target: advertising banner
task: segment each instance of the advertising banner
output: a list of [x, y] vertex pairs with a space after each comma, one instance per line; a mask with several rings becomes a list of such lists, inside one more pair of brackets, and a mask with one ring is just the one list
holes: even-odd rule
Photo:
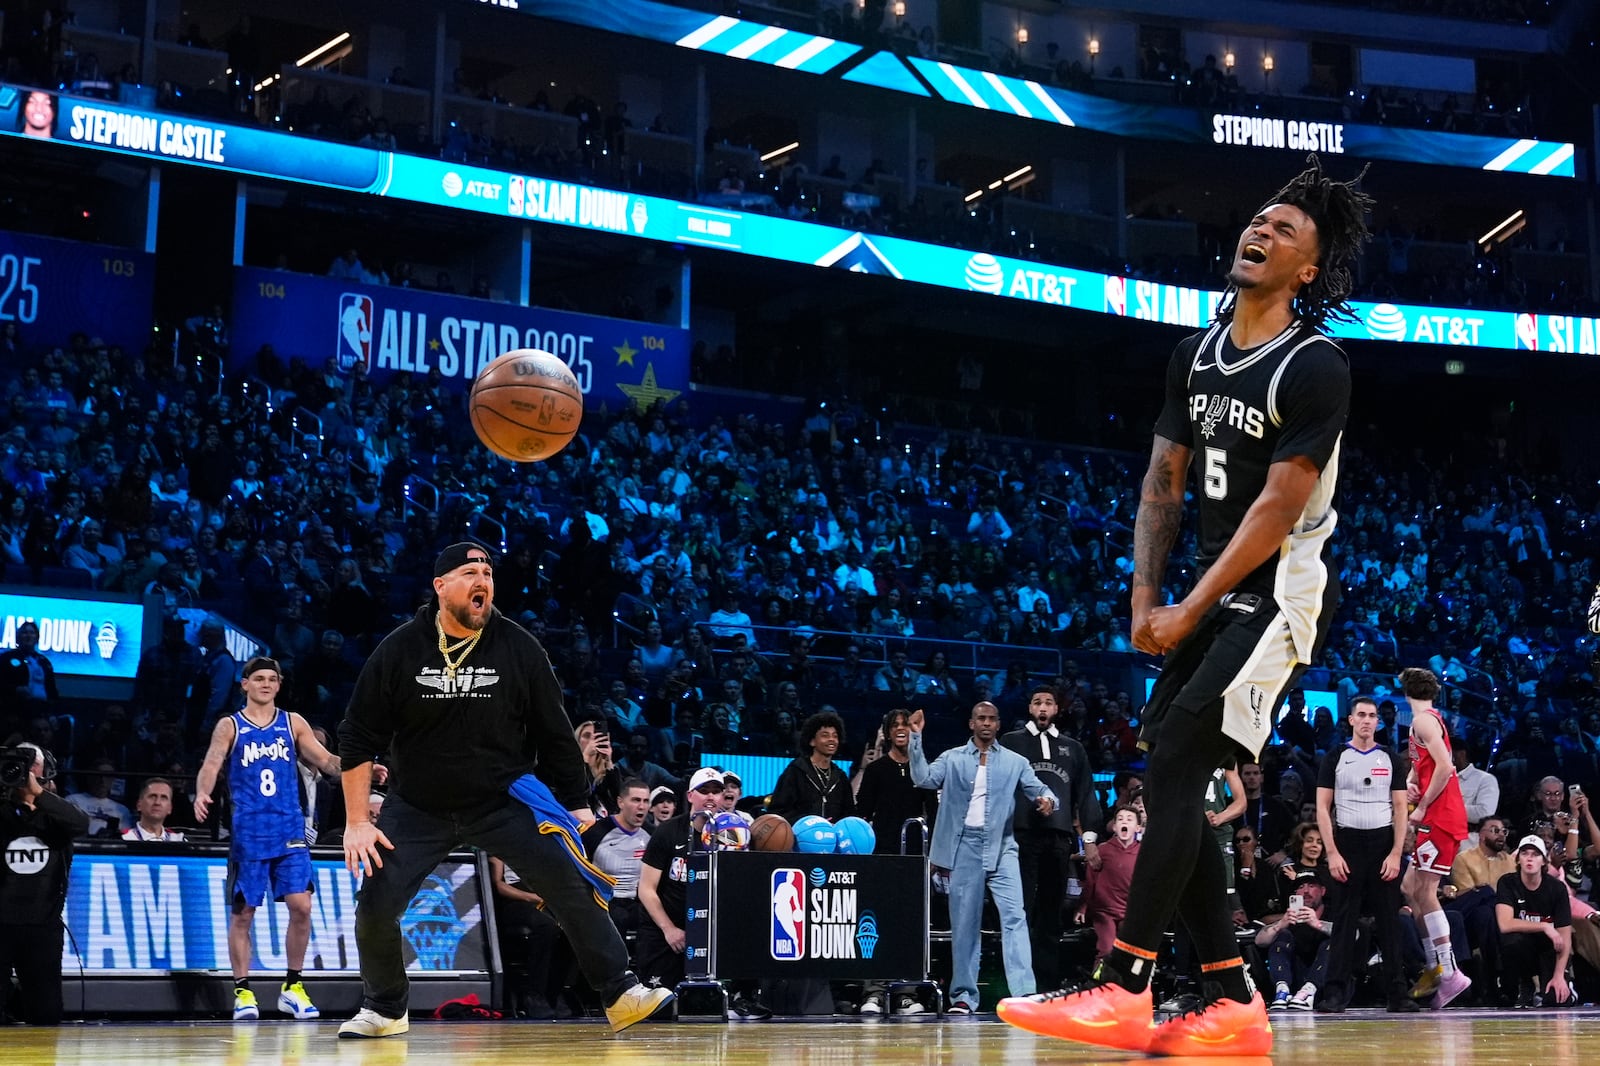
[[436, 370], [445, 382], [464, 391], [487, 364], [505, 352], [520, 348], [537, 348], [562, 357], [575, 374], [588, 402], [615, 405], [671, 402], [688, 388], [688, 332], [672, 327], [324, 277], [249, 267], [237, 270], [232, 325], [233, 358], [247, 363], [261, 346], [270, 343], [283, 358], [299, 356], [315, 367], [333, 357], [345, 374], [360, 362], [377, 388], [393, 373], [427, 374]]
[[[228, 939], [227, 854], [197, 855], [188, 850], [163, 851], [152, 845], [131, 852], [82, 851], [73, 859], [64, 918], [71, 935], [64, 939], [63, 971], [94, 975], [141, 974], [153, 971], [229, 970]], [[414, 973], [485, 972], [490, 966], [481, 884], [473, 861], [451, 860], [438, 864], [400, 920], [406, 969]], [[354, 974], [360, 968], [354, 933], [355, 894], [359, 884], [338, 859], [313, 859], [315, 885], [312, 897], [311, 931], [304, 969], [309, 974]], [[287, 907], [273, 902], [256, 910], [250, 970], [280, 973], [286, 968]], [[8, 844], [6, 859], [9, 864], [31, 861], [25, 839]]]
[[362, 191], [375, 191], [381, 187], [389, 154], [339, 143], [297, 137], [272, 130], [210, 122], [189, 116], [145, 110], [103, 100], [73, 97], [26, 87], [0, 85], [0, 131], [30, 138], [80, 144], [153, 159], [198, 164], [239, 172]]
[[[259, 156], [181, 157], [186, 162], [321, 184], [502, 217], [625, 235], [678, 245], [697, 246], [1161, 323], [1196, 327], [1206, 322], [1222, 293], [1105, 275], [1067, 267], [820, 225], [793, 219], [317, 141], [250, 129], [273, 146]], [[677, 397], [687, 381], [687, 335], [675, 329], [268, 271], [243, 270], [237, 279], [233, 350], [249, 354], [262, 342], [311, 359], [335, 356], [348, 365], [363, 358], [374, 373], [438, 370], [448, 380], [468, 382], [491, 356], [518, 346], [547, 347], [567, 360], [590, 396], [644, 403]], [[1600, 347], [1600, 318], [1358, 302], [1359, 323], [1333, 326], [1334, 336], [1475, 348], [1595, 354]], [[1535, 159], [1536, 142], [1506, 141], [1484, 168], [1505, 170]], [[110, 151], [153, 154], [110, 135], [78, 141]], [[1312, 136], [1350, 144], [1351, 131], [1295, 130], [1296, 144]], [[1565, 165], [1545, 167], [1552, 154], [1528, 164], [1539, 173], [1563, 174], [1572, 162], [1568, 152]], [[0, 100], [0, 136], [20, 136]], [[371, 167], [356, 175], [344, 153], [368, 156]], [[283, 330], [297, 340], [276, 340]], [[1408, 137], [1421, 131], [1387, 131]]]
[[928, 964], [928, 874], [922, 856], [749, 852], [714, 852], [710, 857], [710, 969], [718, 978], [809, 977], [842, 980], [918, 980], [926, 975]]
[[47, 658], [57, 676], [131, 681], [135, 678], [144, 640], [145, 611], [143, 603], [107, 599], [21, 594], [0, 587], [0, 663], [9, 658], [2, 653], [17, 647], [16, 628], [30, 621], [39, 627], [38, 651]]
[[24, 340], [37, 347], [65, 346], [72, 334], [80, 332], [133, 353], [142, 352], [151, 334], [154, 281], [154, 257], [145, 253], [117, 247], [0, 231], [0, 323], [16, 322]]

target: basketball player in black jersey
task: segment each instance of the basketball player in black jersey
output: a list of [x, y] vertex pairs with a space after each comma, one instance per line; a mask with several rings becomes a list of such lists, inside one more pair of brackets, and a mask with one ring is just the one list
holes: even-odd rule
[[[1087, 984], [1055, 993], [1002, 1000], [999, 1016], [1023, 1029], [1093, 1044], [1161, 1055], [1267, 1055], [1273, 1041], [1263, 1001], [1247, 979], [1227, 908], [1224, 860], [1202, 811], [1205, 786], [1214, 768], [1234, 756], [1255, 760], [1270, 735], [1276, 710], [1324, 640], [1339, 590], [1327, 550], [1337, 519], [1331, 505], [1351, 387], [1347, 358], [1319, 329], [1329, 318], [1349, 318], [1350, 264], [1367, 236], [1369, 198], [1349, 184], [1329, 180], [1313, 156], [1310, 166], [1265, 203], [1242, 232], [1215, 325], [1180, 342], [1167, 369], [1166, 394], [1135, 525], [1132, 638], [1137, 650], [1168, 657], [1145, 710], [1141, 744], [1151, 752], [1145, 779], [1149, 820], [1116, 945]], [[1204, 1002], [1199, 1009], [1153, 1027], [1149, 983], [1157, 950], [1174, 912], [1185, 923], [1200, 961]], [[1162, 581], [1179, 529], [1190, 465], [1198, 465], [1199, 580], [1178, 603], [1161, 605]]]

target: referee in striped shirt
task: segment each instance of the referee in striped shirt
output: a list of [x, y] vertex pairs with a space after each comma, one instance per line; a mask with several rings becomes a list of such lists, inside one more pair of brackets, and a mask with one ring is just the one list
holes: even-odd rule
[[1413, 1012], [1419, 1009], [1408, 995], [1401, 964], [1399, 911], [1403, 903], [1400, 877], [1407, 826], [1407, 768], [1398, 757], [1375, 741], [1379, 718], [1376, 702], [1367, 695], [1354, 698], [1349, 715], [1352, 739], [1326, 755], [1319, 771], [1317, 794], [1317, 822], [1326, 847], [1329, 873], [1334, 880], [1326, 913], [1333, 926], [1325, 997], [1319, 1007], [1326, 1012], [1342, 1012], [1354, 992], [1353, 969], [1357, 923], [1366, 905], [1373, 912], [1383, 962], [1389, 1012]]

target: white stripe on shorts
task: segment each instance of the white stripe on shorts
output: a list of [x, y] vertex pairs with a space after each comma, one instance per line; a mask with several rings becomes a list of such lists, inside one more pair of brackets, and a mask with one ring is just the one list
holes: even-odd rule
[[1268, 624], [1248, 659], [1223, 692], [1222, 730], [1257, 757], [1269, 741], [1274, 726], [1273, 716], [1299, 663], [1294, 640], [1285, 614], [1280, 609]]

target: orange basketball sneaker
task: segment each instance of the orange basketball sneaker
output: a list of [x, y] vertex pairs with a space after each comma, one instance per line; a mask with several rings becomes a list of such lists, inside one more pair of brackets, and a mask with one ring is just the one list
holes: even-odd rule
[[1148, 987], [1140, 993], [1133, 993], [1114, 983], [1102, 983], [1043, 994], [1002, 999], [997, 1006], [998, 1017], [1016, 1027], [1042, 1035], [1115, 1049], [1144, 1052], [1149, 1048], [1153, 1031], [1152, 995]]
[[1154, 1028], [1147, 1048], [1148, 1054], [1166, 1056], [1209, 1056], [1257, 1057], [1270, 1055], [1273, 1045], [1273, 1037], [1264, 1000], [1259, 992], [1254, 992], [1249, 1003], [1220, 999], [1196, 1011], [1183, 1014]]

